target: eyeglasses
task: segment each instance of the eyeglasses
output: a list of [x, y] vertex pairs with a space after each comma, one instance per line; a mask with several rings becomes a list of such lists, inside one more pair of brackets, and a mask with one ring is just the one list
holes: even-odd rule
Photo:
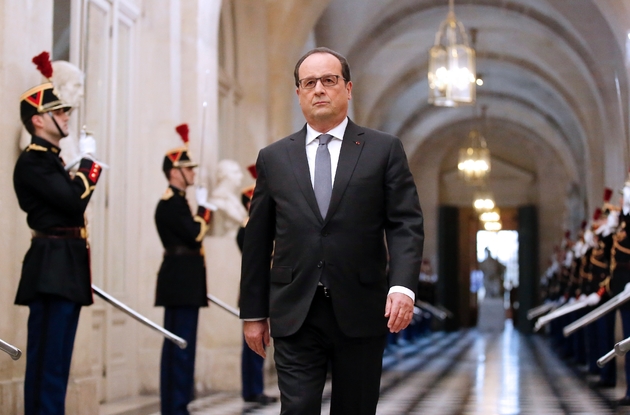
[[323, 87], [331, 87], [337, 85], [339, 78], [342, 78], [345, 82], [346, 80], [339, 75], [325, 75], [318, 78], [305, 78], [298, 81], [299, 85], [302, 89], [312, 89], [316, 87], [318, 81], [321, 81]]

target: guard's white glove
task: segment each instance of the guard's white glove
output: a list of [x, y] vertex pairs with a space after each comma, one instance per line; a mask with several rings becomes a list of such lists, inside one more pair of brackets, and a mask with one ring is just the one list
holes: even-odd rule
[[208, 190], [204, 187], [200, 186], [195, 189], [195, 194], [197, 203], [199, 206], [203, 206], [207, 201], [208, 194]]
[[587, 301], [588, 305], [592, 306], [596, 305], [600, 302], [601, 298], [597, 293], [592, 293], [587, 297]]
[[79, 148], [80, 154], [82, 158], [87, 158], [94, 159], [96, 152], [96, 144], [95, 140], [91, 134], [87, 134], [85, 131], [81, 131], [80, 135], [79, 144]]
[[80, 162], [81, 159], [86, 158], [91, 160], [97, 163], [104, 169], [109, 169], [109, 166], [105, 163], [96, 159], [95, 155], [96, 153], [96, 144], [95, 140], [91, 134], [86, 133], [83, 129], [80, 134], [79, 143], [79, 150], [80, 154], [78, 158], [71, 163], [65, 166], [66, 171], [68, 171], [73, 167]]
[[195, 189], [195, 193], [196, 201], [198, 206], [201, 206], [212, 211], [215, 211], [219, 208], [213, 204], [208, 201], [208, 191], [205, 187], [201, 186]]

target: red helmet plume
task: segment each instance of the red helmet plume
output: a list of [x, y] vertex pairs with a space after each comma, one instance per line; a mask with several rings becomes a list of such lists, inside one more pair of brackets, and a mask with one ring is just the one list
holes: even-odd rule
[[251, 175], [253, 177], [251, 178], [257, 179], [257, 175], [256, 166], [257, 165], [253, 164], [249, 166], [248, 165], [247, 169]]
[[52, 65], [50, 60], [50, 56], [48, 52], [44, 51], [38, 55], [33, 58], [32, 61], [37, 67], [37, 68], [42, 74], [45, 78], [50, 79], [53, 74], [53, 70]]
[[611, 197], [613, 192], [611, 188], [605, 188], [604, 191], [603, 201], [607, 203], [608, 202], [610, 201]]
[[182, 125], [178, 125], [175, 129], [176, 131], [180, 136], [182, 140], [185, 144], [187, 144], [189, 140], [189, 128], [187, 124], [180, 124]]

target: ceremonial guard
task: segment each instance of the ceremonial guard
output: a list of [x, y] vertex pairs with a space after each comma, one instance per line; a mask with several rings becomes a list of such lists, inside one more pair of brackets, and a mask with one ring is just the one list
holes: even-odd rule
[[[594, 246], [590, 257], [592, 282], [593, 288], [600, 297], [600, 305], [611, 299], [612, 293], [610, 289], [610, 265], [613, 236], [616, 226], [616, 212], [610, 217], [610, 211], [606, 208], [606, 217], [602, 213], [602, 209], [596, 209], [593, 219], [594, 237]], [[596, 356], [602, 357], [614, 347], [615, 339], [614, 331], [615, 323], [615, 312], [605, 314], [591, 325], [585, 327], [588, 338], [594, 337], [596, 341]], [[599, 370], [600, 378], [594, 386], [599, 387], [615, 387], [617, 375], [615, 362], [604, 366]], [[607, 188], [603, 199], [609, 198], [608, 194], [612, 194], [612, 190]]]
[[[166, 152], [163, 163], [163, 171], [168, 181], [169, 186], [157, 206], [155, 217], [156, 226], [164, 249], [164, 258], [158, 273], [155, 306], [165, 306], [164, 319], [164, 328], [185, 339], [189, 345], [183, 351], [170, 341], [165, 340], [162, 349], [160, 382], [161, 410], [163, 415], [188, 415], [187, 405], [192, 400], [194, 391], [194, 370], [199, 307], [207, 307], [206, 269], [202, 241], [211, 218], [212, 205], [207, 202], [207, 189], [200, 187], [196, 189], [197, 214], [193, 216], [186, 198], [186, 189], [194, 183], [195, 173], [193, 169], [197, 166], [189, 157], [186, 145]], [[185, 123], [175, 128], [187, 145], [189, 128]]]
[[49, 81], [28, 90], [21, 97], [20, 112], [23, 125], [31, 135], [31, 142], [18, 158], [14, 171], [13, 181], [20, 208], [27, 213], [27, 222], [32, 231], [31, 245], [25, 256], [15, 304], [29, 306], [26, 370], [24, 385], [24, 409], [26, 415], [47, 414], [63, 415], [65, 411], [65, 399], [75, 336], [81, 307], [92, 304], [91, 274], [84, 214], [101, 172], [101, 166], [94, 161], [95, 143], [91, 136], [84, 136], [79, 143], [81, 155], [78, 171], [72, 176], [66, 170], [60, 154], [60, 140], [68, 135], [68, 125], [71, 107], [59, 95], [48, 53], [44, 52], [33, 59], [39, 70]]
[[[619, 224], [616, 232], [613, 238], [613, 244], [611, 252], [611, 262], [610, 266], [611, 272], [610, 287], [613, 296], [620, 294], [624, 289], [626, 284], [630, 283], [630, 235], [628, 235], [630, 227], [630, 179], [628, 179], [623, 189], [623, 201], [621, 210], [619, 213]], [[630, 306], [627, 302], [619, 308], [623, 330], [624, 339], [630, 337]], [[618, 402], [622, 405], [630, 405], [630, 359], [626, 358], [625, 363], [626, 392], [624, 397]], [[613, 211], [609, 214], [617, 213]]]

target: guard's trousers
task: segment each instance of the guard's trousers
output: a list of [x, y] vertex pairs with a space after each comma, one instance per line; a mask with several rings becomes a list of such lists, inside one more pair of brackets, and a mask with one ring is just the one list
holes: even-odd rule
[[76, 303], [57, 296], [44, 295], [29, 304], [30, 312], [28, 322], [26, 365], [24, 388], [24, 401], [25, 415], [65, 415], [65, 400], [75, 337], [81, 306]]
[[243, 344], [241, 359], [242, 394], [242, 398], [246, 399], [255, 397], [263, 393], [264, 387], [263, 369], [264, 363], [264, 358], [250, 349], [244, 339]]
[[161, 407], [161, 415], [190, 415], [186, 405], [192, 401], [194, 393], [194, 371], [199, 307], [165, 307], [164, 320], [164, 328], [187, 341], [187, 347], [183, 350], [169, 340], [165, 339], [162, 348], [160, 383]]

